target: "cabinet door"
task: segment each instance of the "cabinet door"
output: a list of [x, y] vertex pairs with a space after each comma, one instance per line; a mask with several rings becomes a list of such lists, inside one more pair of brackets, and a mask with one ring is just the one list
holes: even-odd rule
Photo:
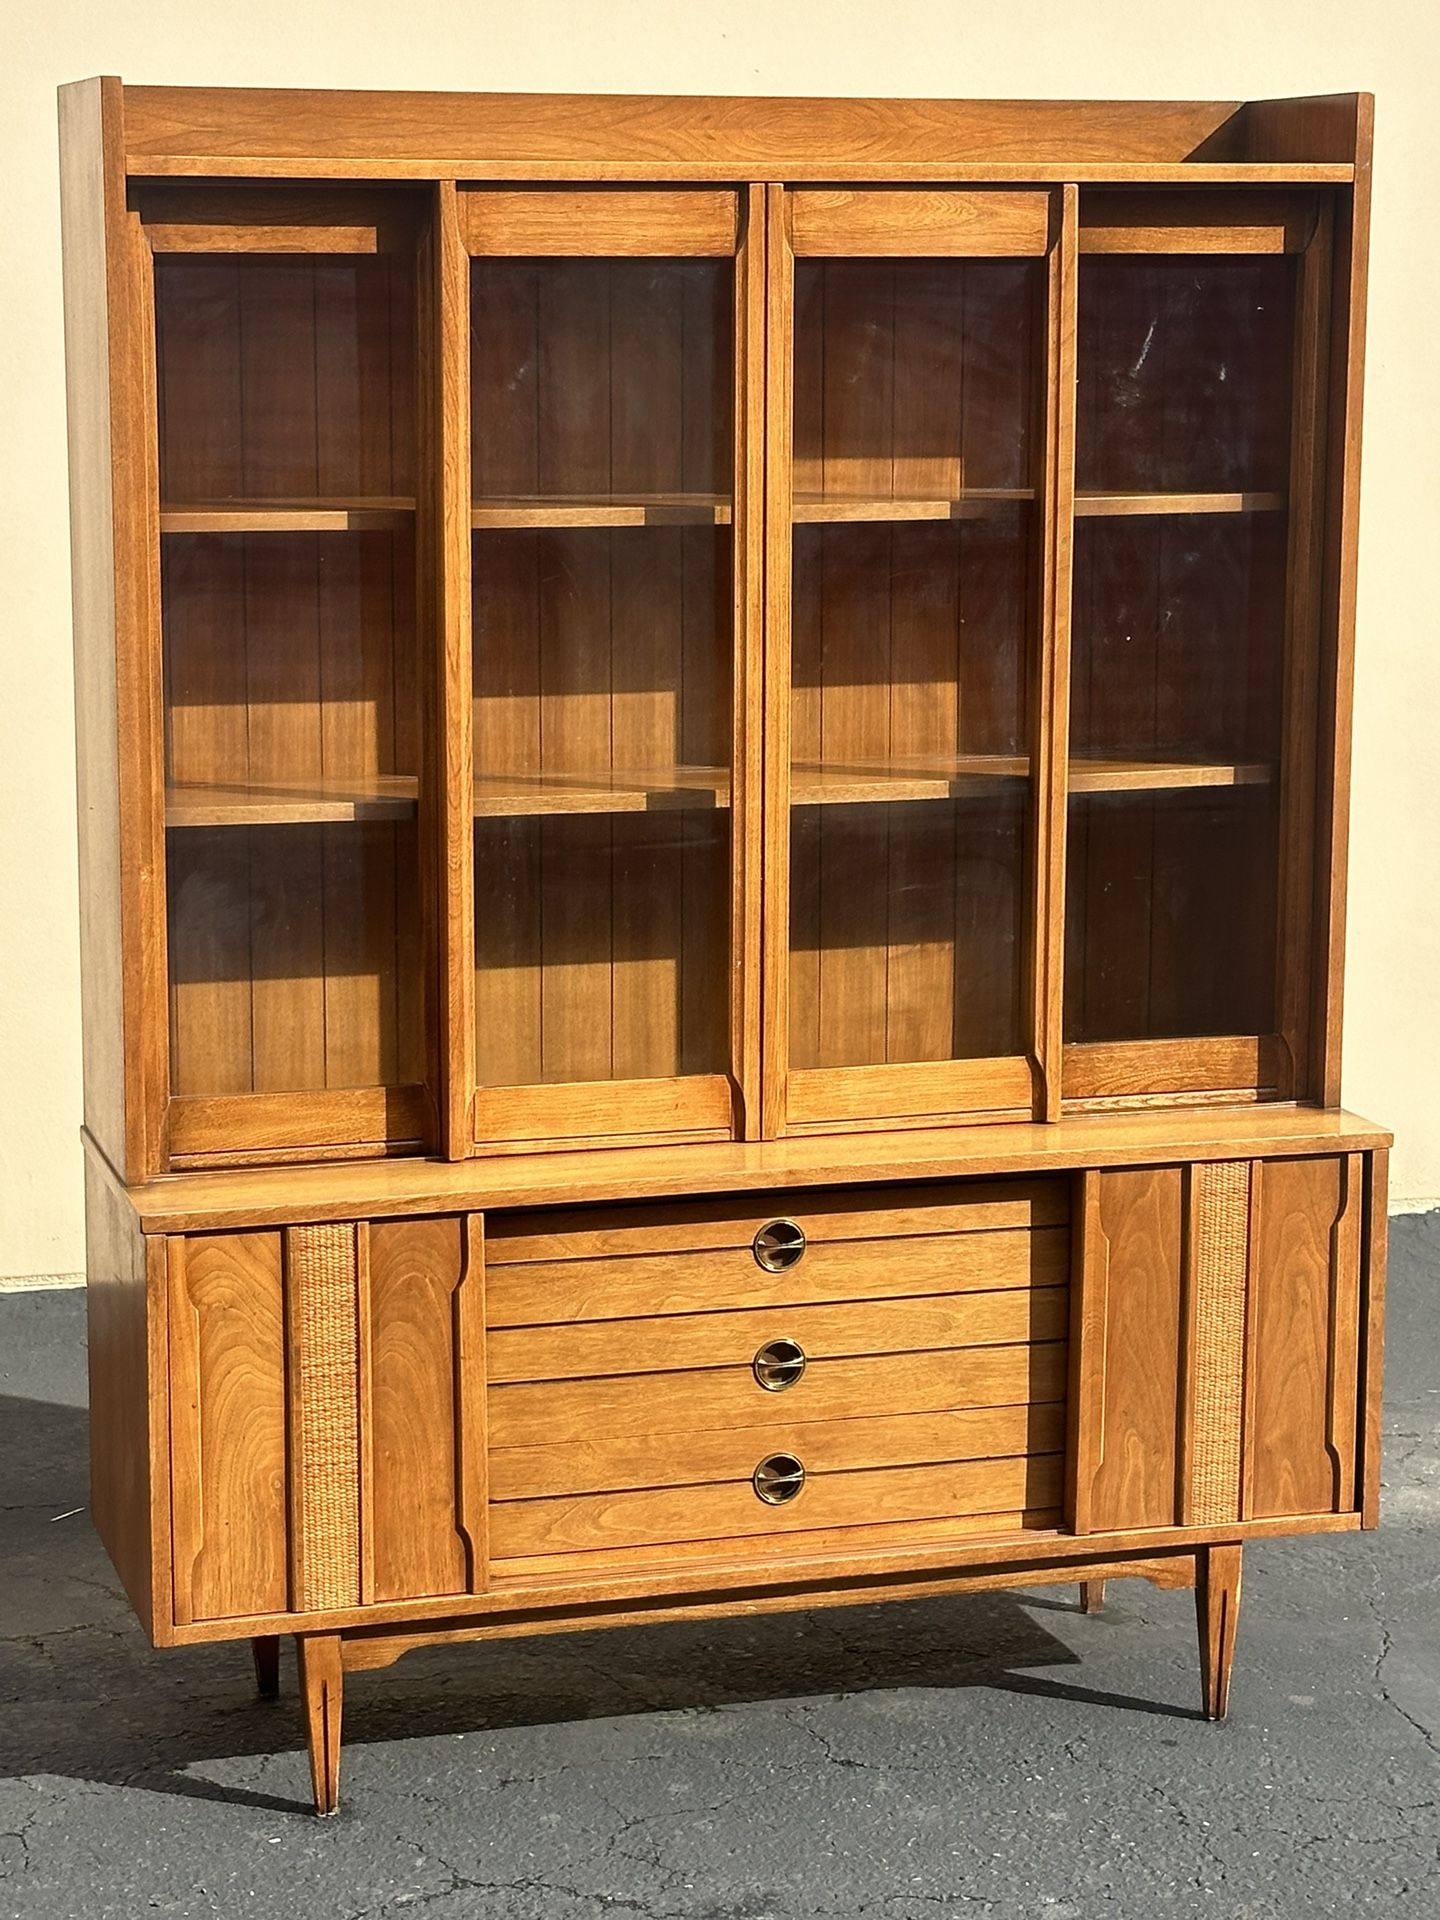
[[1065, 1099], [1240, 1092], [1289, 1098], [1304, 1094], [1314, 847], [1314, 685], [1318, 662], [1319, 504], [1331, 244], [1327, 206], [1292, 196], [1081, 194], [1078, 279], [1077, 409], [1063, 1018]]
[[1046, 377], [1058, 354], [1060, 196], [1036, 191], [773, 190], [771, 219], [768, 576], [766, 1122], [776, 1132], [967, 1113], [1032, 1115], [1036, 1077], [1036, 749], [1048, 488], [1056, 451]]
[[154, 401], [158, 451], [159, 590], [163, 659], [166, 927], [155, 947], [168, 971], [169, 1147], [174, 1165], [259, 1154], [379, 1151], [434, 1138], [426, 985], [435, 947], [424, 902], [428, 799], [417, 639], [416, 492], [418, 471], [415, 338], [418, 205], [405, 196], [220, 187], [148, 190], [140, 199], [153, 260]]
[[1382, 1270], [1362, 1265], [1373, 1236], [1363, 1216], [1381, 1187], [1366, 1181], [1365, 1156], [1359, 1154], [1102, 1171], [1080, 1175], [1078, 1295], [1072, 1387], [1072, 1524], [1081, 1533], [1355, 1513], [1361, 1507], [1360, 1457], [1373, 1480], [1375, 1441], [1369, 1425], [1378, 1383]]
[[375, 1602], [469, 1593], [485, 1582], [485, 1462], [480, 1233], [479, 1218], [444, 1216], [176, 1237], [168, 1243], [169, 1410], [175, 1619], [179, 1623], [347, 1611]]
[[469, 263], [473, 638], [474, 1142], [482, 1149], [552, 1141], [730, 1137], [754, 1099], [758, 980], [749, 953], [759, 940], [753, 851], [759, 812], [747, 773], [759, 736], [745, 713], [759, 628], [750, 610], [758, 582], [759, 310], [763, 205], [726, 189], [523, 191], [502, 188], [465, 191], [458, 207]]

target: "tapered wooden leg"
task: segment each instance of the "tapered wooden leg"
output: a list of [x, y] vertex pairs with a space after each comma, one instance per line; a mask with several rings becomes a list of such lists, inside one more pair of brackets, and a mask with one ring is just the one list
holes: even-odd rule
[[1208, 1720], [1221, 1720], [1226, 1716], [1236, 1639], [1242, 1583], [1242, 1549], [1239, 1543], [1201, 1548], [1197, 1557], [1196, 1599], [1204, 1711]]
[[1102, 1580], [1082, 1581], [1080, 1588], [1082, 1611], [1088, 1615], [1101, 1613], [1105, 1605], [1106, 1582]]
[[343, 1679], [340, 1636], [336, 1633], [297, 1636], [300, 1683], [316, 1811], [321, 1817], [336, 1813], [338, 1805]]
[[255, 1636], [251, 1642], [258, 1693], [262, 1699], [273, 1700], [279, 1697], [279, 1657], [280, 1643], [279, 1636]]

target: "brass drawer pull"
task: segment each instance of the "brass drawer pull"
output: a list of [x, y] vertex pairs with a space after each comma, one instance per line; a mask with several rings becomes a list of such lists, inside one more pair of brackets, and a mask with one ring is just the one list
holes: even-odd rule
[[803, 1465], [796, 1457], [778, 1452], [761, 1461], [755, 1470], [753, 1477], [754, 1490], [761, 1501], [771, 1505], [782, 1505], [796, 1498], [803, 1489], [806, 1475]]
[[756, 1352], [752, 1365], [755, 1378], [762, 1388], [770, 1392], [780, 1392], [799, 1380], [806, 1368], [806, 1355], [798, 1343], [788, 1338], [779, 1338], [764, 1345]]
[[807, 1243], [803, 1229], [794, 1220], [778, 1219], [757, 1230], [752, 1244], [755, 1259], [764, 1270], [774, 1273], [783, 1272], [795, 1266], [804, 1255]]

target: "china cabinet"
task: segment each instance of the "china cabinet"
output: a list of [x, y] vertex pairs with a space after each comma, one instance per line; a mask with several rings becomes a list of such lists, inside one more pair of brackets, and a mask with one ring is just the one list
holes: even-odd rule
[[1092, 1609], [1122, 1574], [1196, 1591], [1205, 1711], [1225, 1712], [1245, 1542], [1377, 1523], [1387, 1134], [1340, 1109], [1340, 997], [1371, 101], [1107, 104], [279, 93], [123, 86], [106, 78], [61, 90], [82, 873], [94, 1517], [156, 1645], [247, 1638], [272, 1692], [279, 1635], [295, 1634], [318, 1810], [337, 1805], [342, 1675], [435, 1642], [1069, 1581]]

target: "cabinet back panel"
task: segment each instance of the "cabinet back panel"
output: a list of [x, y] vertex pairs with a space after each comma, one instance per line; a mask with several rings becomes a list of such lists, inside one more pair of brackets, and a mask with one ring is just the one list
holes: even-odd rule
[[393, 496], [413, 493], [415, 481], [414, 362], [415, 318], [412, 268], [402, 256], [325, 257], [161, 254], [155, 264], [161, 498], [172, 504], [251, 497]]
[[471, 280], [473, 485], [475, 498], [689, 493], [730, 493], [733, 404], [732, 264], [727, 260], [477, 259]]
[[794, 487], [797, 494], [894, 498], [934, 492], [953, 498], [964, 488], [1025, 488], [1034, 484], [1030, 466], [1039, 271], [1030, 261], [799, 261], [795, 268]]
[[167, 837], [172, 1091], [178, 1094], [210, 1095], [418, 1084], [424, 1077], [421, 932], [415, 826], [374, 822], [339, 825], [228, 826], [172, 830]]
[[1283, 512], [1251, 514], [1166, 515], [1081, 519], [1076, 534], [1071, 683], [1071, 750], [1079, 756], [1259, 763], [1274, 777], [1279, 759], [1287, 530]]
[[1067, 1042], [1271, 1033], [1274, 1029], [1277, 825], [1275, 789], [1257, 786], [1152, 795], [1098, 794], [1071, 797], [1067, 845], [1065, 1031]]
[[479, 821], [475, 834], [477, 1071], [482, 1084], [496, 1087], [559, 1082], [626, 1080], [724, 1072], [728, 1066], [727, 985], [730, 837], [728, 813], [670, 812]]
[[1022, 1052], [1025, 845], [1028, 802], [1022, 790], [1013, 796], [798, 809], [792, 820], [790, 1003], [791, 1065], [800, 1068], [949, 1060]]
[[1077, 357], [1077, 487], [1082, 491], [1241, 491], [1285, 488], [1289, 464], [1295, 257], [1265, 255], [1244, 257], [1086, 256], [1080, 261]]

